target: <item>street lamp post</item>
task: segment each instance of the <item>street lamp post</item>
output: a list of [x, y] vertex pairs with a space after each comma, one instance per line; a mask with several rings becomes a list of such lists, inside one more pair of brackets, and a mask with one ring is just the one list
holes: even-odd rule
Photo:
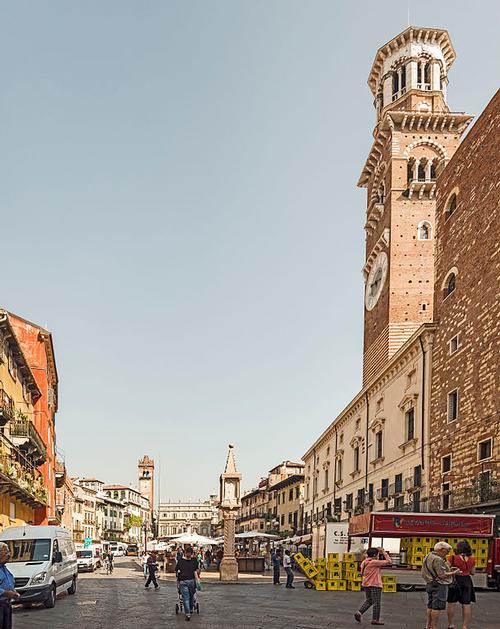
[[142, 527], [144, 532], [144, 553], [147, 554], [147, 525], [145, 522]]

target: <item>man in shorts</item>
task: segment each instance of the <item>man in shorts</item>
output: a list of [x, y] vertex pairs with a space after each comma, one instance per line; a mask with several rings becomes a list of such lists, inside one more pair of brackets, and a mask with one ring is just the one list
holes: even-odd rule
[[453, 582], [453, 577], [461, 572], [459, 569], [452, 569], [446, 560], [446, 556], [450, 553], [451, 547], [447, 542], [438, 542], [430, 553], [424, 559], [421, 572], [422, 577], [426, 583], [426, 589], [428, 597], [427, 610], [427, 629], [438, 629], [439, 616], [440, 612], [446, 610], [449, 585]]

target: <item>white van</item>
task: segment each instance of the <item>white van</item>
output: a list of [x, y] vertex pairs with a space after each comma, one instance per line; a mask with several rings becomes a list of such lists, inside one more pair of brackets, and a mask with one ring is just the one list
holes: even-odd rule
[[77, 586], [77, 564], [76, 551], [70, 532], [64, 528], [53, 526], [39, 526], [28, 525], [17, 527], [9, 527], [0, 533], [0, 541], [7, 543], [10, 549], [10, 558], [6, 565], [15, 578], [15, 588], [22, 596], [16, 601], [26, 606], [35, 602], [41, 602], [47, 607], [54, 607], [57, 595], [65, 591], [71, 594], [75, 594]]
[[102, 551], [102, 546], [92, 545], [87, 547], [77, 547], [76, 552], [78, 572], [89, 571], [93, 572], [102, 565], [101, 555]]

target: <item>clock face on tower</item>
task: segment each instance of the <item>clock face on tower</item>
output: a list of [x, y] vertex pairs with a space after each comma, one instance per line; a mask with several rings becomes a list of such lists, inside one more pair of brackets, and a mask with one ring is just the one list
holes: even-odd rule
[[371, 311], [376, 305], [382, 291], [387, 274], [388, 266], [388, 258], [386, 252], [380, 252], [374, 262], [371, 269], [366, 283], [365, 300], [365, 306], [368, 311]]

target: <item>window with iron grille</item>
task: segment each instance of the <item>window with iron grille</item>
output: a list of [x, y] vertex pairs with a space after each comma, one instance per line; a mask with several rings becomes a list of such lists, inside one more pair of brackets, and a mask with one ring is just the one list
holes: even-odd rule
[[458, 395], [458, 388], [448, 393], [448, 421], [450, 422], [454, 421], [458, 419], [458, 406], [459, 402]]

